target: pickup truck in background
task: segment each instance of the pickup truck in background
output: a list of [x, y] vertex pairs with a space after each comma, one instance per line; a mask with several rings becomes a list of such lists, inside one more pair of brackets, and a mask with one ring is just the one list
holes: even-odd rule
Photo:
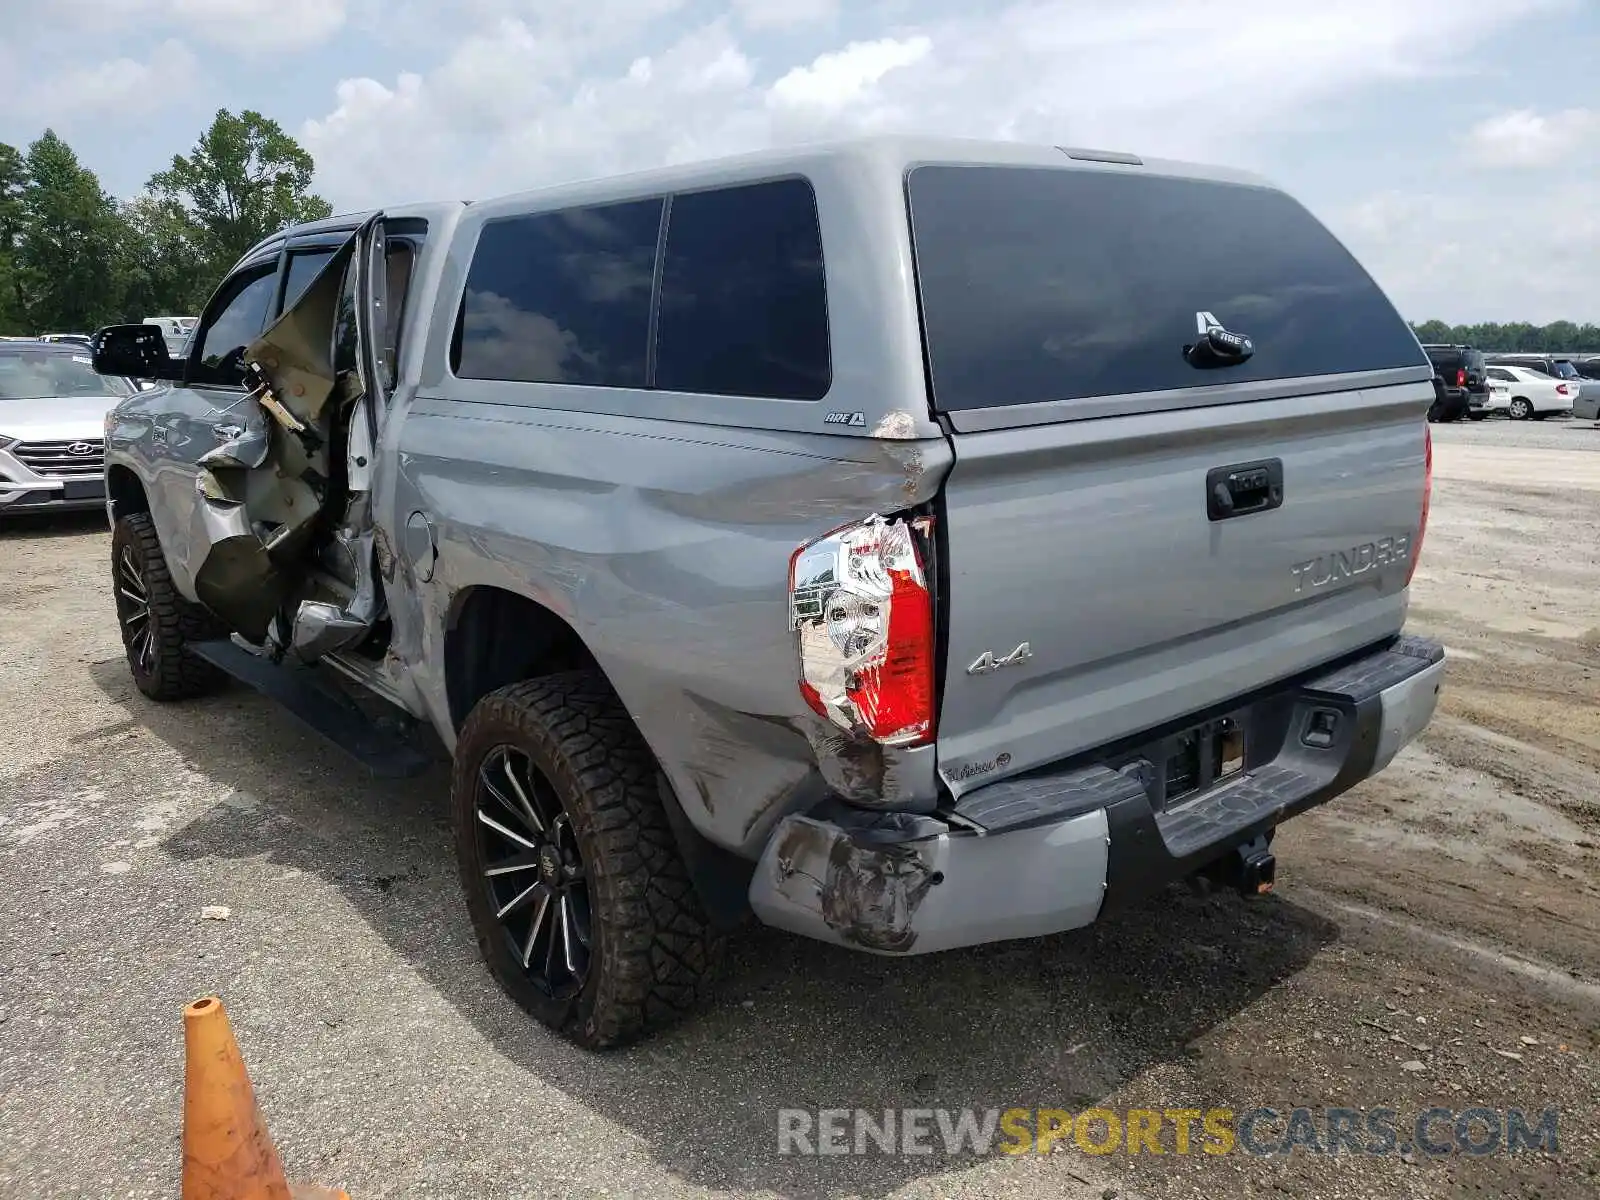
[[1431, 720], [1443, 672], [1442, 647], [1404, 632], [1407, 597], [1428, 517], [1434, 370], [1410, 329], [1368, 274], [1299, 203], [1254, 176], [1109, 152], [947, 140], [872, 138], [727, 159], [475, 202], [408, 205], [291, 228], [253, 248], [221, 284], [179, 360], [150, 326], [111, 327], [96, 336], [97, 369], [162, 382], [116, 407], [106, 424], [114, 589], [134, 681], [153, 700], [195, 698], [233, 674], [266, 691], [378, 772], [405, 775], [429, 761], [369, 704], [430, 727], [455, 758], [451, 798], [463, 888], [486, 962], [509, 993], [550, 1026], [589, 1048], [621, 1044], [690, 1009], [706, 987], [726, 931], [746, 918], [876, 954], [912, 954], [1073, 929], [1201, 872], [1256, 894], [1272, 886], [1274, 827], [1380, 771]]

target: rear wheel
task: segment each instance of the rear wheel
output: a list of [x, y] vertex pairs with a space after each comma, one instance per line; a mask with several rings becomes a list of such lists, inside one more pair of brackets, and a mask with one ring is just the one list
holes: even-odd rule
[[115, 604], [127, 659], [136, 687], [149, 698], [165, 702], [197, 697], [217, 690], [227, 678], [218, 669], [188, 651], [187, 644], [226, 635], [207, 611], [187, 600], [175, 589], [151, 519], [141, 512], [120, 518], [112, 530], [112, 561]]
[[1487, 413], [1479, 412], [1474, 412], [1469, 414], [1470, 419], [1475, 422], [1480, 422], [1486, 419], [1488, 415]]
[[1516, 420], [1525, 420], [1530, 418], [1533, 413], [1532, 405], [1528, 399], [1521, 397], [1517, 397], [1512, 400], [1508, 411], [1511, 419]]
[[460, 872], [479, 946], [491, 971], [508, 994], [541, 1022], [588, 1049], [618, 1046], [669, 1024], [693, 1009], [707, 989], [723, 945], [704, 915], [661, 804], [655, 761], [626, 711], [600, 675], [578, 671], [510, 685], [486, 696], [467, 717], [456, 748], [452, 803]]

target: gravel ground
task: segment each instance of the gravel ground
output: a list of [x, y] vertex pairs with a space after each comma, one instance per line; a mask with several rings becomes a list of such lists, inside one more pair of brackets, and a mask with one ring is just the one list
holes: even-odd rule
[[[0, 1197], [169, 1197], [177, 1194], [183, 1003], [213, 990], [224, 997], [290, 1173], [373, 1197], [708, 1196], [1600, 1196], [1600, 608], [1600, 430], [1575, 421], [1435, 428], [1436, 486], [1426, 550], [1414, 591], [1413, 625], [1446, 640], [1454, 656], [1439, 719], [1387, 773], [1280, 833], [1278, 894], [1256, 903], [1176, 889], [1142, 910], [1080, 934], [904, 961], [864, 958], [758, 929], [736, 940], [718, 1004], [679, 1030], [622, 1054], [589, 1056], [544, 1033], [497, 993], [477, 960], [448, 847], [444, 770], [405, 784], [376, 783], [247, 690], [172, 708], [145, 703], [130, 686], [106, 589], [108, 537], [96, 517], [29, 522], [0, 529], [0, 712], [6, 713], [0, 813]], [[1511, 1156], [1050, 1155], [805, 1158], [776, 1153], [777, 1108], [1043, 1106], [1074, 1109], [1117, 1107], [1386, 1106], [1411, 1115], [1432, 1105], [1560, 1108], [1560, 1153]], [[206, 905], [227, 905], [227, 920], [203, 919]]]

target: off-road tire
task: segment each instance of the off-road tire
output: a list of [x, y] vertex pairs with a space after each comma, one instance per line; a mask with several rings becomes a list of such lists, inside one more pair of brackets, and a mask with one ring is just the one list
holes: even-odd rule
[[[725, 943], [708, 922], [680, 854], [658, 790], [658, 766], [625, 708], [599, 673], [582, 670], [513, 684], [486, 695], [469, 713], [457, 741], [452, 782], [452, 808], [461, 878], [480, 951], [500, 986], [535, 1018], [580, 1046], [595, 1050], [617, 1047], [664, 1028], [697, 1008], [708, 992]], [[500, 746], [520, 749], [548, 781], [572, 823], [587, 874], [593, 938], [588, 973], [580, 992], [567, 999], [554, 999], [531, 980], [501, 931], [484, 878], [476, 817], [479, 765]]]
[[187, 649], [188, 643], [226, 637], [226, 632], [207, 611], [183, 597], [173, 584], [153, 523], [147, 514], [137, 513], [118, 518], [113, 528], [111, 554], [114, 595], [121, 596], [123, 555], [125, 550], [130, 554], [144, 585], [151, 633], [149, 661], [143, 663], [137, 650], [139, 621], [132, 628], [123, 618], [123, 605], [119, 602], [118, 617], [125, 653], [135, 685], [142, 694], [155, 701], [170, 702], [200, 697], [219, 690], [226, 682], [225, 674]]

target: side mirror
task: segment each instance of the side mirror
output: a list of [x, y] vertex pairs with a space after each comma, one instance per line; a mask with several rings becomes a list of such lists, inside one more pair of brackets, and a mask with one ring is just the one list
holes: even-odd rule
[[100, 330], [91, 341], [92, 366], [101, 375], [179, 382], [183, 378], [185, 363], [170, 356], [161, 328], [153, 324], [108, 326]]

